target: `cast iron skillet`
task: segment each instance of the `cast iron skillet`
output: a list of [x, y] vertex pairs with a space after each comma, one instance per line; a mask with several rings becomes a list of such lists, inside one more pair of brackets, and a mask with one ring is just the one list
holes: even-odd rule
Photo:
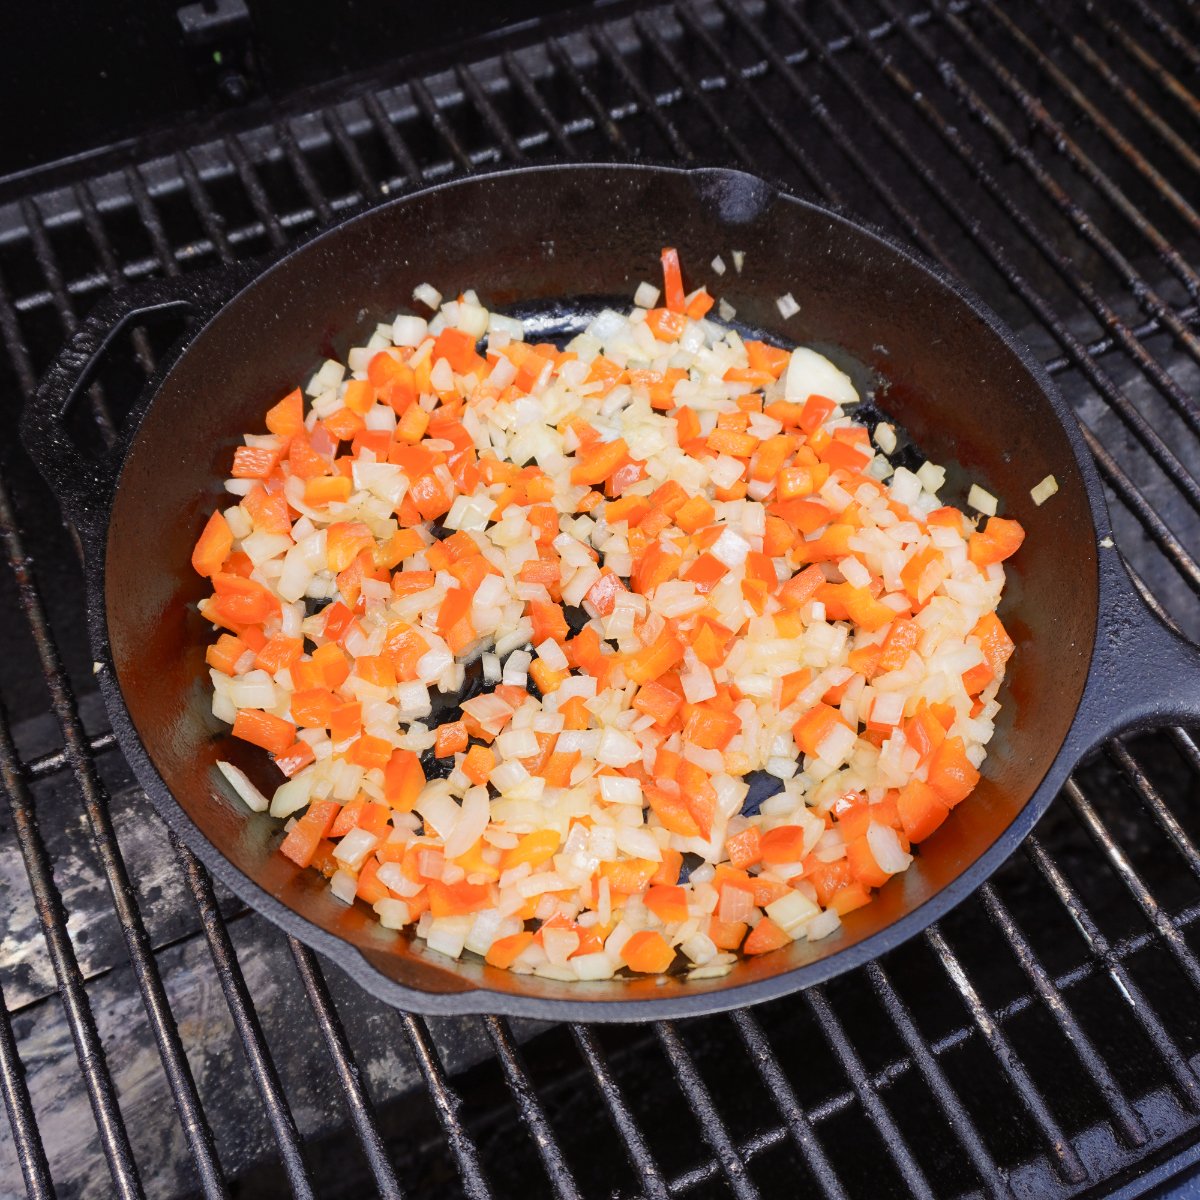
[[[1028, 833], [1085, 752], [1117, 729], [1200, 716], [1200, 659], [1195, 648], [1160, 623], [1141, 602], [1108, 539], [1109, 521], [1096, 473], [1073, 417], [1041, 368], [984, 304], [905, 248], [839, 214], [795, 199], [752, 176], [731, 171], [580, 165], [522, 169], [441, 185], [375, 208], [313, 238], [257, 274], [171, 280], [112, 296], [72, 337], [24, 416], [23, 437], [80, 536], [86, 559], [90, 633], [104, 697], [120, 745], [159, 812], [214, 874], [259, 911], [339, 963], [371, 991], [396, 1004], [428, 1013], [491, 1012], [555, 1019], [626, 1020], [699, 1014], [776, 997], [864, 963], [943, 916], [994, 870]], [[448, 960], [380, 927], [365, 906], [342, 906], [315, 872], [297, 869], [277, 852], [279, 823], [249, 814], [218, 780], [213, 762], [230, 757], [271, 789], [279, 777], [259, 752], [233, 740], [210, 713], [204, 647], [212, 635], [194, 609], [204, 587], [188, 566], [193, 541], [216, 501], [240, 432], [260, 428], [265, 409], [314, 367], [319, 353], [341, 355], [381, 319], [409, 306], [413, 287], [428, 279], [448, 295], [474, 285], [490, 305], [538, 317], [542, 338], [579, 328], [604, 300], [626, 304], [640, 278], [655, 279], [659, 248], [676, 245], [694, 281], [706, 279], [713, 254], [744, 250], [745, 270], [726, 274], [718, 286], [743, 321], [784, 341], [817, 345], [858, 379], [886, 378], [877, 400], [933, 461], [962, 467], [950, 490], [975, 479], [1000, 498], [1029, 535], [1011, 566], [1003, 616], [1018, 645], [1003, 694], [1003, 710], [978, 792], [921, 848], [913, 866], [832, 937], [739, 963], [724, 979], [691, 983], [676, 978], [565, 984]], [[146, 390], [117, 447], [100, 461], [83, 456], [66, 433], [65, 418], [121, 329], [183, 312], [194, 315], [194, 328]], [[1039, 509], [1029, 489], [1053, 472], [1061, 490]], [[800, 315], [783, 322], [774, 300], [787, 291], [800, 299]]]

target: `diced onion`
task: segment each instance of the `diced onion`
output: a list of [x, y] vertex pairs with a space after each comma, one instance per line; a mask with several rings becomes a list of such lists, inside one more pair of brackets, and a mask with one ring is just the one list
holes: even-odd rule
[[360, 828], [354, 828], [342, 837], [334, 847], [334, 856], [346, 869], [353, 870], [359, 869], [367, 856], [379, 842], [378, 836]]
[[816, 941], [831, 935], [839, 929], [841, 925], [840, 917], [836, 909], [830, 908], [823, 911], [809, 921], [803, 930], [808, 941]]
[[896, 832], [891, 826], [872, 821], [868, 826], [866, 836], [871, 853], [880, 869], [891, 875], [904, 871], [912, 861], [912, 856], [903, 850]]
[[660, 289], [649, 283], [643, 281], [638, 285], [633, 298], [634, 303], [640, 307], [648, 309], [653, 308], [657, 305], [660, 294]]
[[641, 786], [637, 779], [621, 776], [605, 775], [600, 777], [600, 785], [601, 797], [606, 803], [615, 804], [628, 804], [641, 806], [643, 802]]
[[596, 753], [596, 760], [609, 766], [624, 767], [642, 758], [641, 749], [634, 739], [611, 727], [603, 731]]
[[218, 769], [241, 799], [252, 812], [265, 812], [268, 807], [268, 800], [239, 768], [228, 762], [219, 760], [216, 764]]
[[307, 805], [312, 793], [313, 779], [311, 775], [302, 774], [284, 783], [275, 792], [270, 803], [270, 813], [274, 818], [283, 819]]
[[804, 402], [811, 395], [821, 395], [840, 405], [855, 404], [858, 400], [858, 395], [849, 377], [825, 357], [805, 347], [797, 347], [791, 354], [785, 380], [784, 398], [794, 402]]
[[458, 821], [452, 834], [446, 839], [444, 852], [447, 857], [452, 859], [464, 854], [474, 846], [482, 837], [490, 819], [490, 804], [486, 787], [475, 787], [468, 790], [464, 796]]
[[440, 306], [442, 301], [442, 294], [428, 283], [422, 283], [413, 290], [413, 299], [433, 310], [437, 310]]
[[[420, 345], [427, 335], [428, 326], [425, 319], [415, 316], [402, 315], [396, 317], [392, 327], [392, 340], [398, 346], [415, 348]], [[429, 306], [436, 307], [436, 303]]]
[[805, 924], [819, 914], [821, 910], [817, 904], [802, 893], [793, 890], [766, 906], [765, 911], [768, 917], [786, 933], [795, 937]]
[[1040, 506], [1048, 499], [1059, 491], [1059, 485], [1054, 475], [1050, 474], [1031, 489], [1030, 494], [1035, 505]]
[[376, 902], [373, 907], [380, 920], [381, 925], [386, 929], [401, 930], [411, 921], [410, 908], [406, 902], [390, 898], [385, 898]]
[[924, 489], [931, 494], [936, 494], [945, 483], [945, 470], [941, 466], [925, 461], [916, 473]]
[[781, 315], [784, 319], [788, 319], [800, 311], [800, 306], [790, 292], [777, 298], [776, 303], [778, 309]]
[[353, 873], [342, 868], [335, 871], [330, 880], [330, 890], [335, 897], [343, 903], [349, 905], [355, 902], [357, 887], [357, 878]]
[[976, 484], [972, 484], [968, 493], [967, 502], [970, 507], [988, 516], [996, 516], [998, 509], [998, 502], [996, 497]]

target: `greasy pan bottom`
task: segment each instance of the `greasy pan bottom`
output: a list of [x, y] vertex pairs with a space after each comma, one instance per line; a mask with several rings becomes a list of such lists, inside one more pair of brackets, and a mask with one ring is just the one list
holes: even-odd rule
[[[89, 320], [51, 373], [25, 421], [26, 440], [81, 534], [88, 560], [92, 637], [106, 699], [120, 743], [158, 810], [221, 880], [282, 927], [329, 955], [377, 995], [425, 1012], [491, 1012], [581, 1020], [630, 1020], [702, 1013], [781, 995], [865, 962], [937, 919], [995, 869], [1043, 812], [1079, 755], [1117, 726], [1198, 707], [1193, 652], [1144, 612], [1113, 552], [1097, 545], [1109, 532], [1098, 482], [1075, 425], [1044, 372], [988, 309], [908, 251], [840, 215], [791, 198], [750, 176], [730, 171], [572, 165], [505, 172], [440, 186], [373, 209], [293, 250], [254, 280], [176, 280], [120, 297]], [[540, 337], [575, 327], [604, 300], [626, 306], [639, 279], [656, 279], [661, 246], [678, 246], [689, 287], [708, 281], [745, 322], [783, 344], [813, 344], [862, 383], [882, 377], [876, 405], [901, 423], [930, 458], [950, 468], [947, 498], [961, 502], [970, 481], [986, 486], [1027, 529], [1000, 613], [1018, 645], [1001, 698], [1004, 705], [979, 789], [921, 849], [913, 865], [830, 938], [739, 963], [725, 979], [689, 983], [677, 978], [566, 984], [494, 970], [477, 961], [452, 962], [378, 925], [369, 909], [336, 902], [320, 875], [295, 868], [277, 853], [279, 822], [247, 813], [217, 780], [213, 762], [232, 758], [270, 791], [279, 777], [260, 752], [234, 740], [211, 715], [203, 650], [211, 634], [193, 607], [205, 588], [189, 567], [190, 552], [243, 431], [260, 428], [266, 408], [310, 372], [320, 356], [342, 357], [381, 320], [409, 307], [413, 286], [428, 280], [448, 295], [473, 286], [490, 307], [539, 315]], [[118, 325], [191, 306], [201, 319], [178, 358], [151, 383], [116, 462], [83, 463], [62, 432], [62, 416]], [[707, 263], [744, 250], [745, 270], [714, 279]], [[1039, 509], [1028, 493], [1047, 474], [1056, 475], [1060, 493]], [[800, 314], [784, 322], [774, 300], [788, 291], [801, 303]], [[1149, 687], [1168, 672], [1178, 685]]]

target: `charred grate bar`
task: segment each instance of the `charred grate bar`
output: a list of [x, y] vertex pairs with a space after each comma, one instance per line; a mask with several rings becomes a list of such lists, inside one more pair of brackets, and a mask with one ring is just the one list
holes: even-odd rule
[[[0, 1176], [31, 1196], [411, 1195], [770, 1195], [803, 1187], [817, 1195], [1134, 1195], [1194, 1159], [1200, 1140], [1199, 817], [1194, 810], [1200, 751], [1182, 728], [1114, 742], [1077, 772], [1025, 851], [940, 927], [852, 976], [760, 1009], [659, 1027], [548, 1028], [495, 1020], [434, 1021], [381, 1008], [215, 887], [189, 851], [170, 841], [130, 781], [94, 699], [72, 548], [17, 446], [0, 441], [0, 603], [15, 615], [0, 657], [0, 863], [14, 930], [0, 953], [0, 1085], [10, 1122], [0, 1130]], [[1138, 0], [1125, 7], [1056, 0], [1020, 4], [699, 0], [507, 35], [415, 74], [349, 81], [337, 98], [297, 103], [267, 124], [173, 130], [0, 188], [0, 394], [9, 426], [63, 338], [101, 295], [127, 281], [235, 262], [276, 247], [352, 208], [459, 172], [545, 159], [654, 159], [747, 166], [875, 221], [957, 272], [1024, 334], [1075, 406], [1109, 491], [1119, 543], [1154, 597], [1194, 637], [1200, 588], [1200, 251], [1196, 14], [1186, 0]], [[108, 442], [119, 419], [117, 388], [90, 396], [91, 433]], [[131, 357], [145, 372], [157, 348], [139, 333]]]

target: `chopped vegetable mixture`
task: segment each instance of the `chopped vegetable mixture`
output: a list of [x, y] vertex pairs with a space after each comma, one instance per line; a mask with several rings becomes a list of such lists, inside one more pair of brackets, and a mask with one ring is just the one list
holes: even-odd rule
[[[993, 514], [982, 526], [937, 499], [943, 470], [894, 468], [850, 415], [859, 398], [849, 378], [821, 354], [748, 340], [708, 316], [714, 301], [704, 287], [686, 294], [676, 251], [662, 251], [663, 288], [642, 283], [629, 313], [606, 310], [564, 348], [526, 342], [521, 322], [487, 310], [472, 291], [446, 302], [427, 284], [414, 297], [434, 318], [402, 315], [278, 402], [232, 456], [231, 506], [211, 514], [191, 561], [213, 586], [200, 611], [220, 632], [207, 650], [215, 715], [272, 757], [284, 780], [268, 798], [232, 763], [219, 766], [242, 801], [287, 822], [280, 853], [327, 876], [339, 900], [370, 904], [387, 929], [413, 928], [432, 950], [454, 958], [471, 951], [495, 967], [569, 980], [686, 970], [693, 978], [725, 974], [737, 958], [827, 936], [911, 861], [912, 845], [931, 835], [976, 786], [1013, 643], [995, 613], [1022, 526]], [[876, 445], [894, 451], [895, 431], [880, 424]]]

